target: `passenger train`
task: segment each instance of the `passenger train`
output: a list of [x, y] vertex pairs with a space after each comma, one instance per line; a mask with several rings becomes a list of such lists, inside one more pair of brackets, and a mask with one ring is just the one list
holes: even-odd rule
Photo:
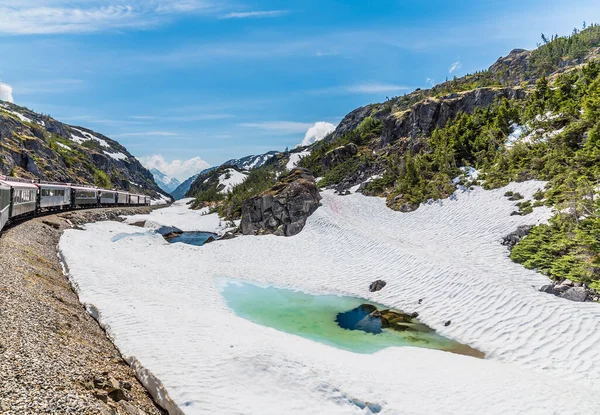
[[0, 232], [9, 222], [25, 218], [35, 216], [45, 212], [97, 207], [136, 206], [150, 205], [150, 196], [136, 194], [120, 191], [104, 189], [91, 186], [68, 184], [19, 179], [0, 175]]

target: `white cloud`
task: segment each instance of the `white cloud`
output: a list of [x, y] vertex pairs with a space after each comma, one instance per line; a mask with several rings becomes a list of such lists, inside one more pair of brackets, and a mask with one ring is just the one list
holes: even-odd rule
[[435, 86], [435, 79], [430, 78], [426, 78], [425, 83], [431, 86], [431, 87]]
[[168, 176], [177, 178], [178, 180], [183, 181], [205, 169], [211, 167], [208, 163], [199, 157], [195, 157], [188, 160], [173, 160], [169, 162], [161, 155], [154, 155], [147, 157], [140, 157], [138, 158], [142, 165], [148, 169], [152, 169], [155, 168]]
[[0, 82], [0, 100], [5, 101], [12, 103], [14, 102], [13, 96], [12, 94], [13, 90], [11, 86], [7, 84], [3, 83]]
[[462, 67], [462, 63], [459, 61], [455, 61], [457, 62], [452, 63], [450, 67], [449, 68], [449, 73], [452, 73], [457, 70], [461, 68]]
[[317, 122], [307, 130], [304, 138], [300, 145], [305, 146], [309, 145], [317, 141], [321, 140], [330, 133], [335, 130], [336, 126], [330, 123], [326, 122]]
[[232, 12], [222, 16], [222, 19], [235, 19], [254, 18], [277, 17], [288, 13], [288, 10], [271, 10], [269, 11], [260, 11], [238, 12]]
[[208, 0], [131, 0], [126, 4], [119, 0], [112, 0], [104, 2], [97, 0], [40, 0], [22, 1], [8, 0], [0, 3], [0, 33], [21, 35], [30, 34], [87, 33], [107, 30], [149, 27], [168, 22], [170, 17], [177, 14], [192, 13], [207, 13], [216, 11], [220, 8]]

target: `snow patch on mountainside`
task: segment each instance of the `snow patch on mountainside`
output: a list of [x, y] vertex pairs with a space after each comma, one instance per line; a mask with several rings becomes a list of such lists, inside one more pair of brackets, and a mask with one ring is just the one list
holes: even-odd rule
[[309, 155], [310, 155], [311, 151], [309, 150], [305, 150], [300, 152], [290, 154], [290, 157], [288, 162], [285, 167], [289, 170], [291, 170], [297, 166], [301, 159]]
[[72, 140], [80, 144], [81, 144], [86, 141], [91, 141], [89, 140], [97, 141], [101, 146], [105, 147], [110, 148], [110, 145], [104, 140], [100, 138], [99, 138], [92, 134], [82, 130], [72, 127], [71, 128], [71, 129], [79, 133], [80, 135], [71, 134], [71, 136]]
[[115, 160], [124, 160], [128, 159], [128, 156], [120, 152], [115, 153], [111, 153], [104, 151], [104, 155], [105, 154]]
[[248, 175], [244, 173], [238, 171], [234, 169], [227, 169], [226, 172], [219, 176], [218, 181], [219, 179], [219, 186], [223, 186], [225, 187], [219, 192], [224, 193], [229, 193], [235, 186], [244, 182]]

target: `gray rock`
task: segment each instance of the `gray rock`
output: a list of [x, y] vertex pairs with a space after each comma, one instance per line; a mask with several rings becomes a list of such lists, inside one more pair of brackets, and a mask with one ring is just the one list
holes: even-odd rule
[[373, 282], [372, 282], [369, 287], [369, 291], [372, 292], [380, 291], [382, 289], [386, 286], [386, 282], [382, 280], [377, 280]]
[[345, 161], [349, 159], [358, 153], [358, 147], [353, 143], [349, 143], [349, 144], [335, 148], [326, 153], [323, 158], [322, 162], [325, 167], [330, 168]]
[[242, 207], [241, 233], [245, 235], [274, 234], [278, 236], [292, 236], [298, 234], [303, 228], [308, 217], [319, 207], [321, 197], [312, 174], [308, 169], [297, 168], [291, 171], [289, 175], [282, 177], [276, 185], [262, 194], [244, 201]]
[[540, 290], [542, 292], [550, 294], [555, 294], [554, 285], [552, 284], [548, 284], [541, 287]]
[[528, 235], [533, 226], [527, 225], [520, 226], [513, 232], [504, 237], [502, 241], [502, 245], [507, 246], [508, 250], [512, 250], [521, 239]]
[[583, 287], [572, 287], [560, 295], [561, 298], [563, 298], [567, 299], [571, 301], [581, 302], [585, 302], [588, 298], [588, 294], [587, 290]]
[[122, 411], [119, 411], [127, 415], [147, 415], [147, 413], [128, 402], [124, 401], [120, 401], [118, 404], [119, 409]]

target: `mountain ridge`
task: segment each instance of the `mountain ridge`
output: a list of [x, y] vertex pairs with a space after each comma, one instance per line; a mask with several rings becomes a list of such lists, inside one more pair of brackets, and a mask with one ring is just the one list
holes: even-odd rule
[[0, 172], [5, 175], [23, 178], [91, 185], [150, 194], [157, 197], [157, 193], [163, 193], [154, 180], [152, 175], [126, 148], [116, 141], [106, 136], [84, 127], [69, 125], [58, 121], [51, 117], [8, 102], [0, 101]]

